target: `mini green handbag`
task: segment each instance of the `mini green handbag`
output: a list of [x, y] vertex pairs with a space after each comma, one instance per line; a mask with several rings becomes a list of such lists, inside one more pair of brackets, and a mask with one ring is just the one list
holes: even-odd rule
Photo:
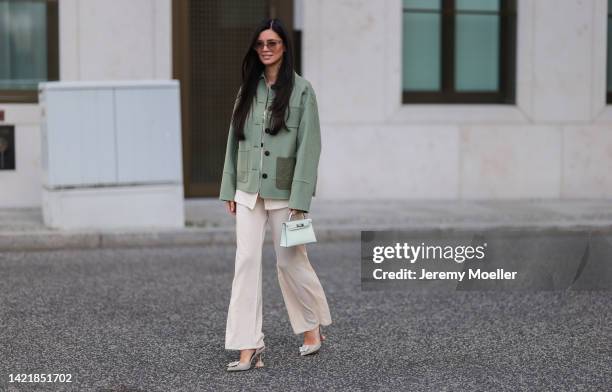
[[282, 247], [289, 247], [309, 243], [316, 242], [316, 239], [311, 218], [306, 218], [292, 221], [291, 218], [293, 211], [289, 215], [289, 220], [282, 223], [280, 245]]

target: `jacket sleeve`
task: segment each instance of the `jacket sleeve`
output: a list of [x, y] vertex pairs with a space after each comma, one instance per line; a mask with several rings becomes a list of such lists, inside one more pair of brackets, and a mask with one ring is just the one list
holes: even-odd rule
[[[234, 128], [230, 121], [229, 130], [227, 140], [226, 150], [221, 182], [219, 200], [233, 201], [235, 196], [236, 188], [236, 173], [238, 142], [234, 134]], [[239, 90], [232, 113], [232, 116], [236, 108], [240, 91]]]
[[296, 162], [293, 177], [289, 202], [289, 208], [309, 212], [311, 200], [316, 188], [317, 174], [319, 161], [321, 150], [321, 140], [318, 110], [316, 96], [311, 86], [309, 86], [305, 93], [302, 115], [298, 129]]

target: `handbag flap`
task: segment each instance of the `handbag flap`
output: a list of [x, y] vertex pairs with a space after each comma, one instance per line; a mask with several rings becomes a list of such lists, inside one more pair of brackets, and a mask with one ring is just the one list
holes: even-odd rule
[[294, 220], [285, 222], [285, 224], [288, 230], [298, 230], [306, 228], [310, 226], [311, 224], [312, 219], [310, 218], [306, 218], [308, 219]]

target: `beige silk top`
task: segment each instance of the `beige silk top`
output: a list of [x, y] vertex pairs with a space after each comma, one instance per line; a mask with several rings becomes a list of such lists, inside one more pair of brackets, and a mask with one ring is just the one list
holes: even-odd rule
[[[235, 194], [234, 201], [247, 207], [252, 210], [254, 209], [259, 193], [251, 193], [243, 191], [238, 189]], [[288, 199], [271, 199], [267, 198], [263, 199], [264, 203], [264, 209], [269, 210], [283, 208], [288, 207], [289, 201]]]

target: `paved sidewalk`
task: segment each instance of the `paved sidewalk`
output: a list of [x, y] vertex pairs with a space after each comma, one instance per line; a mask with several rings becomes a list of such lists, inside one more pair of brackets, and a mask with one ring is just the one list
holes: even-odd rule
[[[419, 230], [444, 229], [448, 230], [520, 228], [562, 230], [597, 230], [612, 231], [612, 200], [546, 200], [500, 201], [370, 200], [327, 200], [314, 198], [310, 213], [319, 241], [350, 240], [360, 239], [360, 231], [392, 229]], [[166, 246], [235, 243], [234, 218], [225, 211], [224, 203], [215, 198], [187, 199], [185, 203], [186, 227], [181, 229], [162, 229], [158, 228], [127, 230], [84, 230], [66, 231], [49, 229], [43, 225], [41, 208], [30, 208], [0, 209], [0, 250], [26, 250], [80, 248], [108, 248], [142, 246]]]

